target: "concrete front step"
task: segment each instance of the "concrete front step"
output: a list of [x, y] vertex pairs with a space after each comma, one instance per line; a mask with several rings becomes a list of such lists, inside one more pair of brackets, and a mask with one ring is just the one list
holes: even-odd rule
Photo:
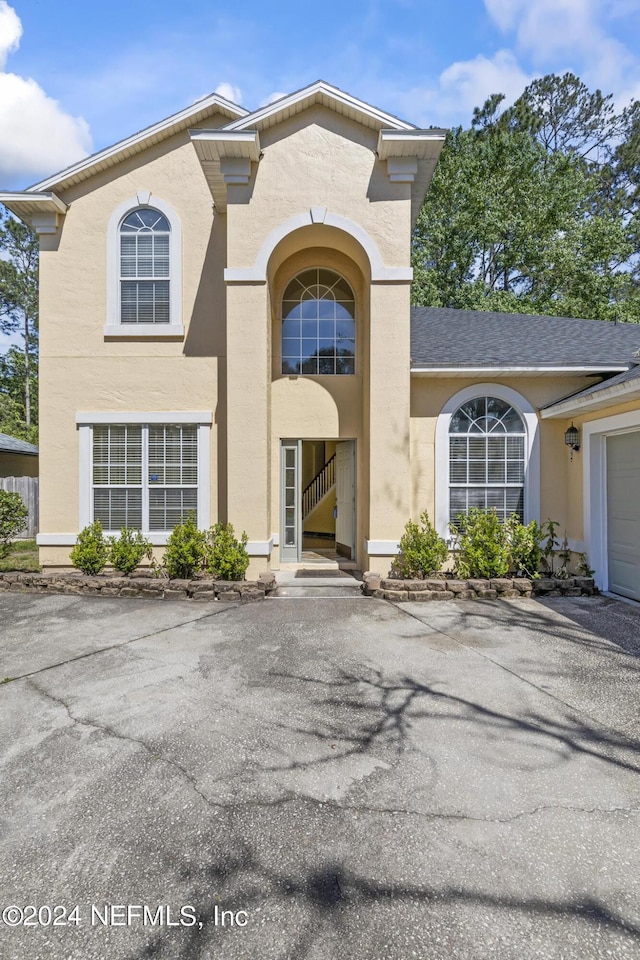
[[299, 569], [295, 571], [289, 570], [281, 570], [276, 572], [276, 589], [269, 595], [275, 598], [293, 597], [328, 598], [362, 597], [362, 582], [341, 571], [330, 571], [331, 575], [327, 575], [328, 571]]

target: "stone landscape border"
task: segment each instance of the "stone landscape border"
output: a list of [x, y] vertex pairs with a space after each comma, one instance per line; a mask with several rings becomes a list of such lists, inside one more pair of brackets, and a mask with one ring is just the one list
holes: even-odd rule
[[[0, 573], [0, 592], [7, 591], [24, 593], [111, 596], [147, 599], [240, 602], [262, 600], [276, 588], [276, 576], [272, 573], [262, 574], [256, 581], [224, 581], [203, 577], [192, 579], [169, 579], [165, 577], [149, 577], [142, 570], [129, 576], [115, 576], [109, 573], [89, 577], [77, 572], [45, 571], [40, 573], [10, 572]], [[575, 576], [566, 579], [544, 578], [534, 580], [523, 578], [470, 579], [462, 580], [452, 578], [406, 579], [384, 578], [374, 573], [364, 573], [362, 588], [364, 595], [395, 602], [412, 601], [499, 599], [537, 596], [591, 596], [598, 593], [592, 578]]]
[[7, 572], [0, 574], [0, 591], [46, 594], [61, 594], [178, 600], [238, 602], [261, 600], [275, 588], [275, 576], [271, 574], [261, 575], [257, 581], [224, 581], [202, 578], [180, 580], [163, 577], [151, 577], [137, 573], [130, 576], [116, 576], [107, 573], [94, 576], [89, 576], [74, 572], [47, 571], [40, 573]]
[[451, 578], [409, 579], [383, 578], [373, 573], [364, 573], [363, 594], [394, 602], [415, 601], [497, 599], [507, 599], [523, 597], [593, 596], [597, 591], [593, 578], [575, 576], [564, 579], [552, 578], [529, 579], [523, 578], [470, 579], [464, 580]]

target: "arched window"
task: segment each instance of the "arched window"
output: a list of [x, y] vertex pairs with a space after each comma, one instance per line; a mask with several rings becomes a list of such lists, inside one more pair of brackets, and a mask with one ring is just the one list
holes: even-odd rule
[[514, 513], [524, 520], [526, 428], [521, 415], [505, 400], [489, 396], [478, 396], [463, 403], [451, 417], [449, 428], [449, 517], [453, 524], [459, 515], [467, 513], [470, 508], [495, 509], [502, 521]]
[[167, 324], [171, 323], [170, 270], [170, 225], [168, 219], [157, 210], [150, 207], [140, 207], [127, 215], [121, 223], [119, 232], [120, 278], [120, 322], [130, 324]]
[[294, 278], [286, 287], [282, 301], [282, 373], [320, 375], [355, 374], [355, 299], [352, 289], [342, 276], [328, 269], [314, 268], [306, 270]]

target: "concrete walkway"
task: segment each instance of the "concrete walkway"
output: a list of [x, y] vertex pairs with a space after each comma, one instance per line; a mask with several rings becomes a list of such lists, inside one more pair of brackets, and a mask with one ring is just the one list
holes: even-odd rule
[[358, 597], [278, 599], [240, 606], [3, 594], [0, 598], [0, 676], [15, 678], [0, 687], [0, 860], [3, 906], [60, 905], [70, 912], [76, 903], [78, 922], [57, 926], [0, 925], [0, 956], [5, 960], [406, 960], [625, 960], [640, 957], [639, 722], [640, 611], [609, 599], [391, 605]]

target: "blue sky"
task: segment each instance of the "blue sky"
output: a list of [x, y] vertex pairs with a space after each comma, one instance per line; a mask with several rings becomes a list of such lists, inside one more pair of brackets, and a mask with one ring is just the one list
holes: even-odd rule
[[103, 5], [77, 0], [0, 0], [0, 189], [20, 189], [95, 150], [100, 149], [216, 90], [236, 99], [250, 109], [320, 78], [417, 124], [449, 126], [469, 122], [473, 107], [497, 90], [513, 100], [532, 77], [571, 69], [592, 86], [614, 94], [619, 106], [640, 95], [640, 0], [449, 0], [324, 0], [323, 4], [247, 0], [235, 5], [199, 0], [111, 0]]

